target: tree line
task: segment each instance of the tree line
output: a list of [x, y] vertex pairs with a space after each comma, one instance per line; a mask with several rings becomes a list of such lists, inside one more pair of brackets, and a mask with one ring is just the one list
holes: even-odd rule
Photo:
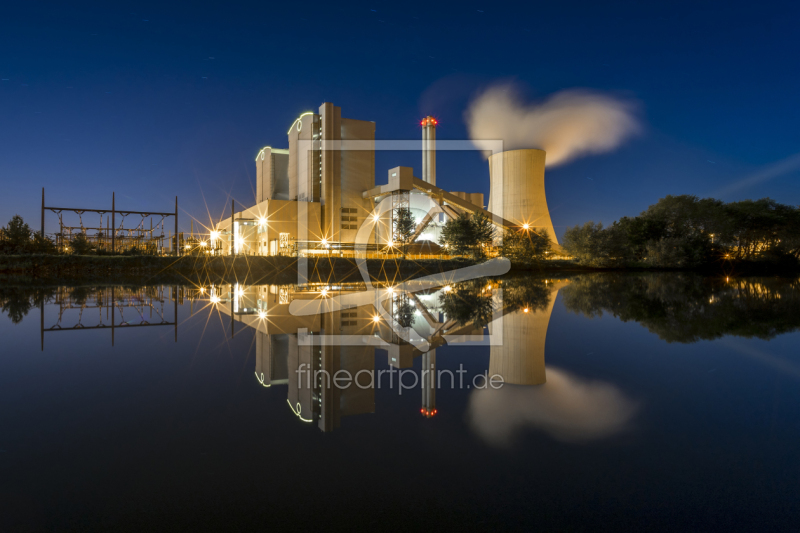
[[[0, 227], [0, 255], [56, 254], [60, 253], [58, 247], [49, 237], [42, 236], [40, 232], [32, 230], [28, 224], [19, 215], [15, 215], [5, 227]], [[69, 253], [77, 255], [83, 255], [96, 254], [100, 255], [111, 254], [110, 251], [98, 247], [83, 233], [77, 233], [69, 242]], [[138, 255], [144, 252], [135, 247], [120, 253], [124, 255]]]
[[9, 255], [42, 254], [55, 254], [57, 251], [55, 244], [49, 239], [43, 236], [38, 232], [34, 232], [24, 220], [19, 215], [15, 215], [5, 227], [0, 227], [0, 254]]
[[779, 261], [796, 263], [800, 255], [800, 208], [781, 204], [769, 198], [726, 203], [712, 198], [701, 199], [690, 195], [664, 197], [637, 217], [623, 217], [608, 227], [592, 222], [570, 228], [564, 233], [563, 248], [581, 264], [597, 266], [643, 266], [683, 268], [700, 266], [722, 261]]
[[[472, 214], [462, 213], [457, 217], [448, 219], [440, 235], [439, 243], [452, 255], [462, 255], [477, 260], [482, 260], [493, 255], [502, 255], [516, 264], [533, 264], [544, 260], [553, 248], [553, 243], [545, 233], [531, 228], [512, 228], [499, 232], [490, 219], [480, 211]], [[495, 246], [498, 236], [502, 236], [501, 245]]]

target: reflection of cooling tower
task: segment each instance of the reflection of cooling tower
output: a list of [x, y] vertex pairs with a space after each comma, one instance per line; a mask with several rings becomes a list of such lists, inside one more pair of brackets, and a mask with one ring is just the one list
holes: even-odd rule
[[[505, 383], [520, 385], [538, 385], [546, 382], [545, 365], [545, 342], [549, 321], [558, 291], [567, 282], [557, 282], [550, 285], [552, 292], [546, 308], [542, 310], [525, 312], [523, 308], [502, 316], [502, 345], [490, 347], [489, 377], [497, 374], [502, 376]], [[499, 334], [495, 329], [499, 325], [495, 322], [489, 325], [491, 335]]]
[[542, 150], [534, 149], [523, 149], [503, 152], [489, 157], [490, 183], [489, 211], [520, 226], [527, 224], [532, 228], [544, 231], [556, 245], [557, 241], [547, 205], [544, 182], [545, 160], [546, 153]]

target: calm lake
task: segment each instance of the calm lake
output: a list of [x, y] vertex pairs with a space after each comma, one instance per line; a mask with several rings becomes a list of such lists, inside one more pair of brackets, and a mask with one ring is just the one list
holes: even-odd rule
[[319, 531], [416, 528], [458, 530], [797, 531], [800, 520], [800, 279], [708, 277], [682, 273], [599, 274], [486, 278], [457, 283], [252, 285], [112, 287], [0, 288], [0, 531], [315, 529]]

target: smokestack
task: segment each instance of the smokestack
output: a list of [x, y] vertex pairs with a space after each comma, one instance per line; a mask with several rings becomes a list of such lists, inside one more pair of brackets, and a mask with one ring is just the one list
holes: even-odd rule
[[428, 169], [427, 148], [428, 130], [427, 132], [426, 120], [428, 119], [423, 119], [422, 124], [422, 180], [428, 183]]
[[436, 186], [436, 157], [435, 148], [436, 133], [435, 129], [438, 122], [433, 116], [426, 116], [421, 123], [423, 130], [423, 135], [422, 139], [423, 143], [423, 181]]

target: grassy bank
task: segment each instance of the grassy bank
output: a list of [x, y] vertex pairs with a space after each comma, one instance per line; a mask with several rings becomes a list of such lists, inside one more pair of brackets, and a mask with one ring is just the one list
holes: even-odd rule
[[[22, 256], [0, 256], [0, 282], [17, 284], [128, 283], [200, 283], [230, 281], [267, 284], [288, 284], [297, 282], [297, 258], [285, 257], [209, 257], [99, 256], [52, 255], [26, 255]], [[403, 280], [464, 267], [475, 263], [467, 260], [382, 260], [372, 259], [367, 261], [368, 271], [373, 280]], [[327, 281], [334, 282], [361, 281], [362, 277], [354, 260], [345, 258], [308, 258], [309, 281]]]
[[[236, 281], [251, 284], [289, 284], [297, 282], [297, 258], [285, 257], [183, 257], [40, 255], [8, 256], [0, 255], [0, 282], [21, 285], [99, 283], [139, 284], [148, 283], [203, 283]], [[548, 261], [540, 263], [512, 265], [512, 272], [533, 274], [537, 272], [548, 273], [627, 272], [692, 271], [708, 275], [799, 275], [797, 265], [749, 261], [730, 262], [690, 269], [655, 268], [646, 266], [610, 267], [598, 267], [581, 265], [571, 261]], [[377, 281], [398, 281], [461, 268], [476, 263], [467, 259], [435, 260], [370, 259], [366, 262], [371, 279]], [[347, 258], [308, 258], [309, 281], [345, 282], [363, 280], [355, 260]]]

